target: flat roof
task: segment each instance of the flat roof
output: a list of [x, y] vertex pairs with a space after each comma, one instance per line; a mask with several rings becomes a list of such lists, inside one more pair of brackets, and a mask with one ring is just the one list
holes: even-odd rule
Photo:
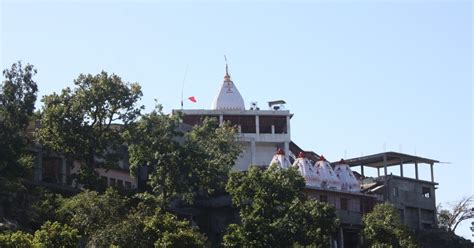
[[[359, 166], [361, 165], [369, 167], [378, 168], [384, 168], [384, 157], [386, 157], [386, 166], [393, 166], [400, 165], [401, 161], [403, 161], [403, 164], [410, 164], [421, 163], [430, 164], [439, 163], [439, 161], [437, 160], [426, 158], [421, 157], [407, 154], [395, 152], [383, 152], [385, 153], [380, 153], [366, 156], [358, 157], [345, 160], [345, 163], [352, 167], [353, 166]], [[333, 162], [330, 164], [335, 165], [341, 163], [338, 161], [337, 162]]]
[[279, 116], [288, 116], [288, 114], [291, 118], [294, 114], [291, 114], [289, 110], [218, 110], [198, 109], [176, 109], [172, 110], [173, 113], [180, 112], [181, 112], [188, 115], [267, 115], [272, 116], [270, 115]]

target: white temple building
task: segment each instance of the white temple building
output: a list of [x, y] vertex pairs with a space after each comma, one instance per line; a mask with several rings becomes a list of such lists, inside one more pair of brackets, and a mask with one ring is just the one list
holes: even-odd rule
[[233, 168], [235, 170], [246, 170], [249, 165], [267, 166], [269, 158], [272, 158], [278, 148], [283, 149], [285, 159], [289, 160], [291, 138], [290, 127], [290, 120], [292, 115], [289, 111], [279, 107], [283, 101], [279, 101], [273, 102], [270, 109], [266, 110], [245, 108], [245, 103], [240, 93], [231, 78], [227, 64], [223, 81], [217, 94], [212, 103], [211, 109], [190, 109], [174, 110], [174, 112], [180, 111], [184, 114], [183, 119], [183, 123], [193, 126], [202, 122], [207, 117], [218, 119], [220, 123], [227, 121], [238, 128], [239, 135], [238, 140], [243, 144], [243, 151], [237, 160]]

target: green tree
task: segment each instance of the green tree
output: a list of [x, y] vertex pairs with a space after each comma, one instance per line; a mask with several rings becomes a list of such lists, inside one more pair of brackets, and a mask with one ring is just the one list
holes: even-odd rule
[[2, 82], [0, 90], [0, 188], [0, 192], [6, 192], [17, 191], [20, 185], [18, 179], [26, 176], [32, 164], [32, 157], [28, 155], [26, 148], [28, 144], [26, 129], [32, 118], [38, 89], [36, 82], [32, 79], [37, 72], [33, 65], [27, 64], [24, 68], [20, 61], [12, 65], [10, 69], [4, 69], [3, 74], [5, 79]]
[[123, 217], [127, 215], [128, 203], [129, 199], [118, 194], [116, 190], [109, 188], [102, 195], [95, 191], [86, 191], [78, 194], [68, 199], [65, 199], [61, 207], [58, 211], [61, 220], [80, 231], [86, 238], [89, 238], [101, 230], [110, 225], [120, 222]]
[[33, 244], [33, 236], [30, 234], [24, 232], [18, 231], [16, 232], [4, 233], [0, 233], [0, 247], [5, 248], [31, 248]]
[[72, 227], [78, 229], [86, 244], [91, 247], [107, 247], [111, 246], [122, 247], [201, 247], [205, 244], [205, 237], [196, 230], [190, 227], [188, 222], [179, 220], [174, 216], [156, 207], [156, 202], [151, 199], [145, 199], [141, 198], [131, 199], [120, 195], [116, 190], [109, 188], [105, 193], [101, 194], [94, 191], [87, 191], [65, 200], [63, 205], [58, 213], [65, 222]]
[[13, 232], [9, 233], [0, 234], [0, 247], [5, 248], [46, 248], [53, 247], [70, 248], [77, 247], [79, 242], [80, 237], [77, 230], [72, 228], [67, 225], [63, 225], [57, 222], [53, 222], [47, 221], [33, 235], [20, 231]]
[[307, 199], [303, 191], [305, 184], [304, 180], [295, 168], [284, 170], [272, 164], [266, 171], [253, 166], [246, 172], [238, 172], [232, 173], [226, 188], [231, 195], [233, 204], [240, 209], [240, 223], [230, 225], [224, 238], [224, 246], [229, 247], [290, 247], [294, 245], [311, 245], [315, 247], [328, 247], [330, 235], [337, 228], [338, 224], [334, 208], [326, 204]]
[[371, 247], [394, 247], [413, 248], [418, 246], [413, 234], [401, 223], [400, 217], [396, 209], [390, 203], [383, 203], [375, 206], [373, 211], [363, 216], [363, 222], [364, 226], [362, 231], [364, 236], [366, 237]]
[[204, 196], [224, 190], [226, 178], [240, 151], [240, 146], [235, 140], [235, 130], [227, 125], [220, 126], [215, 119], [205, 119], [202, 124], [193, 128], [190, 132], [183, 133], [183, 125], [179, 123], [182, 118], [178, 115], [170, 116], [162, 114], [160, 105], [154, 111], [142, 117], [128, 134], [129, 140], [129, 154], [132, 171], [140, 166], [147, 166], [150, 174], [148, 182], [154, 193], [163, 201], [163, 206], [169, 203], [171, 199], [178, 198], [192, 202], [197, 193]]
[[74, 229], [67, 225], [63, 225], [58, 222], [54, 222], [46, 221], [39, 230], [36, 231], [32, 242], [33, 243], [33, 247], [38, 248], [61, 247], [62, 248], [72, 248], [77, 247], [79, 242], [80, 236], [78, 230]]
[[[136, 83], [124, 83], [120, 77], [114, 74], [110, 75], [104, 71], [96, 75], [80, 75], [74, 82], [76, 89], [65, 88], [59, 95], [55, 93], [43, 97], [42, 101], [44, 105], [41, 112], [41, 126], [35, 135], [40, 144], [52, 151], [65, 155], [68, 159], [80, 162], [82, 166], [78, 180], [87, 188], [95, 188], [99, 183], [94, 170], [98, 167], [112, 168], [116, 166], [118, 160], [124, 156], [123, 148], [124, 141], [121, 136], [121, 132], [138, 117], [142, 108], [136, 106], [137, 101], [142, 97], [141, 87]], [[115, 125], [117, 122], [121, 126]]]
[[180, 248], [195, 247], [205, 247], [206, 238], [196, 230], [190, 227], [187, 221], [178, 220], [174, 215], [161, 211], [158, 209], [153, 216], [146, 218], [144, 222], [145, 226], [144, 231], [155, 239], [154, 246], [157, 247], [176, 247]]

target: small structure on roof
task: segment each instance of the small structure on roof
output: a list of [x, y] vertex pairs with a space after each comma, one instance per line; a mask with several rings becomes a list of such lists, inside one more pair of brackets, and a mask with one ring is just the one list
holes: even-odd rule
[[286, 158], [285, 153], [282, 148], [278, 148], [276, 153], [273, 157], [271, 161], [269, 166], [272, 166], [270, 165], [275, 164], [279, 166], [280, 168], [287, 169], [291, 166], [291, 164], [287, 157]]

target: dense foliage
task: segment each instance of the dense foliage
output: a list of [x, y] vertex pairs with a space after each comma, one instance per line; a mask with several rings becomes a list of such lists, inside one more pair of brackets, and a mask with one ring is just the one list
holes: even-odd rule
[[28, 139], [26, 133], [26, 129], [32, 119], [34, 110], [34, 106], [37, 96], [37, 85], [33, 78], [36, 73], [36, 69], [30, 64], [24, 66], [19, 62], [13, 64], [10, 69], [4, 69], [3, 74], [5, 79], [2, 82], [0, 89], [0, 187], [0, 196], [16, 190], [22, 185], [17, 180], [26, 176], [32, 164], [32, 156], [29, 155], [26, 149], [28, 144]]
[[246, 172], [236, 172], [232, 174], [226, 188], [230, 194], [234, 205], [239, 208], [241, 223], [230, 225], [224, 239], [224, 246], [229, 247], [290, 247], [294, 245], [310, 245], [314, 247], [329, 247], [330, 234], [336, 229], [338, 222], [336, 218], [335, 209], [326, 204], [307, 199], [303, 191], [305, 184], [304, 180], [294, 167], [286, 170], [274, 165], [265, 170], [253, 166]]
[[[122, 130], [124, 129], [139, 116], [141, 108], [136, 106], [142, 95], [141, 88], [137, 83], [130, 84], [124, 83], [120, 77], [114, 74], [110, 75], [105, 72], [95, 75], [80, 75], [74, 82], [76, 88], [72, 89], [68, 87], [62, 90], [61, 94], [54, 93], [43, 97], [42, 101], [44, 105], [41, 111], [41, 127], [35, 134], [37, 141], [45, 148], [51, 151], [65, 155], [70, 160], [80, 162], [82, 166], [78, 179], [85, 188], [96, 188], [100, 184], [98, 179], [95, 175], [93, 169], [98, 167], [113, 168], [119, 159], [123, 158], [124, 153], [122, 148], [124, 141], [121, 135]], [[120, 122], [121, 126], [113, 125]]]
[[149, 183], [154, 193], [162, 200], [165, 205], [173, 198], [181, 199], [191, 203], [196, 196], [204, 197], [219, 191], [224, 191], [227, 176], [235, 160], [240, 152], [240, 146], [235, 141], [235, 130], [227, 125], [220, 126], [215, 119], [205, 119], [201, 125], [194, 127], [186, 133], [182, 132], [188, 127], [181, 124], [179, 115], [169, 116], [163, 114], [159, 105], [154, 111], [142, 117], [128, 133], [129, 141], [129, 153], [132, 171], [143, 165], [149, 168]]
[[396, 209], [390, 203], [383, 203], [375, 206], [373, 211], [363, 216], [363, 235], [366, 237], [370, 247], [414, 248], [418, 246], [413, 234], [401, 223], [400, 217]]
[[9, 248], [44, 248], [55, 247], [72, 248], [77, 247], [80, 237], [78, 230], [72, 228], [67, 225], [63, 225], [57, 222], [53, 222], [47, 221], [42, 225], [40, 229], [35, 232], [34, 235], [20, 231], [9, 233], [0, 234], [0, 247]]

